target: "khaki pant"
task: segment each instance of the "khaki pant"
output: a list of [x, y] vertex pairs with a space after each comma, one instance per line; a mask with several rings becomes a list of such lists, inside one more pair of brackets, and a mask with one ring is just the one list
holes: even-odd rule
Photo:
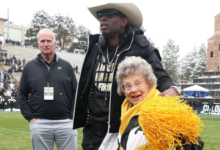
[[31, 123], [29, 123], [30, 127], [31, 138], [33, 150], [53, 150], [54, 146], [54, 141], [58, 150], [76, 150], [77, 148], [77, 130], [73, 130], [72, 127], [73, 121], [69, 119], [58, 120], [38, 119], [36, 120], [38, 121]]

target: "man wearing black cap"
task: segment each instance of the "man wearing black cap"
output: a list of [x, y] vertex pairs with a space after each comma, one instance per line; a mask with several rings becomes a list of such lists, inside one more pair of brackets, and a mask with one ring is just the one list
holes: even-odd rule
[[160, 96], [168, 95], [177, 96], [180, 92], [160, 63], [161, 58], [158, 50], [152, 46], [151, 46], [140, 28], [143, 20], [140, 10], [132, 3], [110, 3], [108, 4], [89, 8], [89, 10], [92, 14], [100, 23], [100, 28], [102, 35], [89, 35], [89, 43], [86, 55], [82, 69], [76, 96], [75, 106], [73, 114], [74, 120], [73, 128], [84, 127], [83, 132], [83, 139], [82, 146], [84, 150], [94, 149], [95, 150], [99, 148], [107, 132], [116, 133], [119, 131], [120, 122], [121, 106], [125, 97], [117, 95], [117, 84], [115, 78], [115, 74], [119, 63], [127, 57], [134, 56], [141, 57], [148, 61], [152, 65], [154, 72], [158, 79], [157, 88], [162, 92]]

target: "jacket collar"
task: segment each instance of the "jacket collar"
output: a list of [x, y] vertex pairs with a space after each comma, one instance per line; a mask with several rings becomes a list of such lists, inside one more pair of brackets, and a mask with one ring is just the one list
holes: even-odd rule
[[46, 63], [48, 65], [52, 64], [50, 63], [54, 63], [58, 62], [59, 57], [58, 57], [55, 52], [53, 60], [49, 63], [44, 60], [40, 52], [37, 56], [37, 59], [42, 61]]

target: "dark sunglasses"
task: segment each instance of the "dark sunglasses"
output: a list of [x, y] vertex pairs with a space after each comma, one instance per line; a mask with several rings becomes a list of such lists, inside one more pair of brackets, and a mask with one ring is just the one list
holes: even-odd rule
[[97, 17], [99, 20], [105, 15], [107, 18], [111, 18], [115, 15], [117, 15], [123, 18], [127, 17], [121, 12], [117, 10], [113, 9], [105, 9], [97, 12]]

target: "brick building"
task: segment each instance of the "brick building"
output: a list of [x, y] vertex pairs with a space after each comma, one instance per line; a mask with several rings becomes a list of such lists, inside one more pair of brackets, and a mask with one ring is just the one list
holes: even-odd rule
[[208, 40], [207, 57], [207, 62], [206, 71], [220, 71], [220, 12], [219, 14], [215, 16], [215, 22], [214, 35], [210, 38]]

